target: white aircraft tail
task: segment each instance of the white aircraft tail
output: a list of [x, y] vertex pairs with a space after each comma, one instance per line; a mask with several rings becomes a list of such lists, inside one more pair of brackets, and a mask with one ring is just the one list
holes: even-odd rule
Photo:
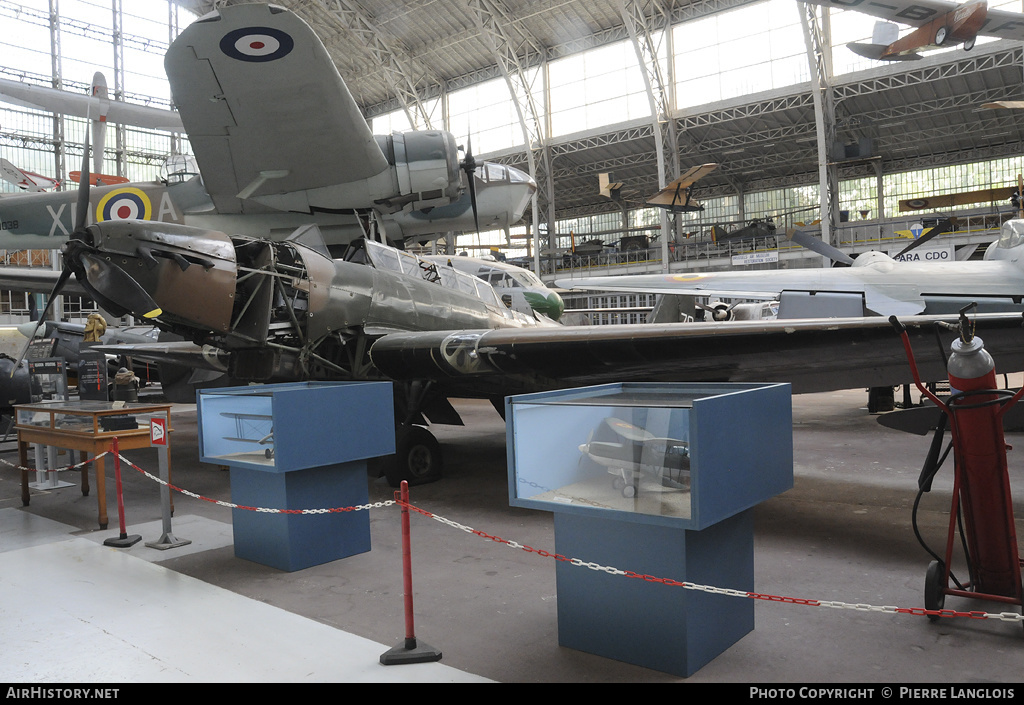
[[899, 25], [889, 22], [879, 21], [874, 24], [872, 39], [873, 44], [889, 45], [895, 42], [899, 37]]
[[92, 139], [94, 152], [93, 157], [93, 174], [103, 174], [103, 166], [107, 115], [109, 107], [109, 99], [107, 85], [104, 74], [100, 71], [94, 74], [91, 92], [99, 108], [99, 116], [92, 116]]

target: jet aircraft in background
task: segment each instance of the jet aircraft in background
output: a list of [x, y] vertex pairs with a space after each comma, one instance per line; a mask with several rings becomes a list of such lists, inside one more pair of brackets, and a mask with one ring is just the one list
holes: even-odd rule
[[[972, 49], [978, 36], [987, 36], [1024, 42], [1024, 14], [988, 8], [986, 0], [960, 4], [943, 0], [888, 0], [884, 2], [872, 2], [837, 0], [800, 0], [828, 7], [852, 10], [886, 20], [875, 24], [871, 43], [851, 43], [846, 46], [855, 53], [868, 59], [888, 61], [921, 59], [919, 51], [954, 46], [961, 43], [966, 51]], [[895, 23], [912, 26], [914, 30], [901, 38], [899, 26]]]
[[[374, 136], [316, 33], [292, 12], [264, 5], [229, 6], [195, 21], [172, 43], [164, 60], [182, 129], [187, 131], [201, 178], [187, 189], [170, 188], [188, 180], [188, 170], [165, 183], [125, 184], [91, 195], [89, 220], [144, 219], [282, 238], [304, 223], [317, 222], [330, 246], [341, 246], [372, 231], [396, 241], [433, 239], [436, 234], [485, 228], [506, 229], [521, 218], [537, 186], [530, 176], [509, 166], [475, 160], [469, 148], [461, 159], [454, 135], [437, 129]], [[63, 193], [47, 200], [0, 198], [0, 249], [53, 248], [62, 242], [74, 223], [75, 194]], [[21, 83], [0, 83], [0, 92], [6, 99], [79, 114], [98, 105], [94, 98], [45, 89], [16, 92]], [[119, 119], [125, 104], [103, 101], [109, 121]], [[73, 100], [65, 109], [53, 101], [58, 98]]]
[[[952, 313], [970, 301], [978, 301], [981, 310], [1019, 311], [1024, 297], [1024, 220], [1012, 219], [1003, 224], [1000, 239], [987, 249], [983, 261], [942, 262], [899, 261], [880, 251], [864, 252], [855, 259], [818, 239], [791, 233], [794, 240], [849, 267], [743, 271], [702, 272], [594, 277], [557, 280], [557, 286], [568, 289], [625, 292], [664, 293], [742, 299], [762, 299], [780, 301], [778, 318], [877, 315], [881, 316]], [[929, 239], [922, 237], [898, 254], [906, 255]], [[935, 227], [928, 236], [939, 235], [945, 228]]]

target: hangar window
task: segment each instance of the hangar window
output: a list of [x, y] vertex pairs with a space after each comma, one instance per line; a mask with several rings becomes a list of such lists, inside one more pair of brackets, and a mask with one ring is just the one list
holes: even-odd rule
[[679, 24], [674, 27], [674, 38], [677, 107], [695, 106], [791, 85], [809, 80], [810, 73], [799, 14], [799, 4], [788, 0], [769, 0]]
[[551, 136], [563, 135], [650, 116], [650, 104], [634, 47], [631, 42], [620, 42], [574, 55], [549, 63]]
[[[488, 81], [451, 92], [448, 96], [448, 127], [462, 145], [471, 136], [473, 152], [478, 154], [524, 145], [523, 134], [515, 104], [511, 98], [506, 81], [502, 78]], [[542, 97], [537, 90], [535, 94], [540, 101], [539, 110], [543, 109]], [[529, 74], [535, 78], [539, 74], [534, 71]]]

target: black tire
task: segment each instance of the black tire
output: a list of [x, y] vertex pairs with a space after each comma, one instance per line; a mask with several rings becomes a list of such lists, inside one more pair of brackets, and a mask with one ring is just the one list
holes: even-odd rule
[[969, 51], [973, 49], [975, 45], [976, 41], [976, 37], [972, 37], [967, 40], [963, 43], [963, 48], [965, 51]]
[[389, 486], [399, 487], [404, 479], [411, 486], [425, 484], [439, 480], [442, 475], [443, 459], [438, 441], [428, 430], [420, 426], [411, 426], [399, 431], [396, 446], [396, 455], [393, 462], [388, 463], [385, 473]]
[[[926, 582], [924, 596], [925, 608], [928, 610], [939, 610], [943, 609], [945, 600], [944, 567], [942, 563], [938, 561], [932, 561], [929, 565], [926, 574]], [[933, 615], [929, 615], [930, 621], [937, 621], [940, 617]]]

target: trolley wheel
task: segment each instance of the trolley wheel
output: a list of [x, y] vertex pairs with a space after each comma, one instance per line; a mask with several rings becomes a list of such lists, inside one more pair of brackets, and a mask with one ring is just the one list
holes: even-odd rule
[[631, 498], [635, 497], [637, 493], [637, 489], [632, 485], [625, 485], [622, 489], [622, 495], [627, 498]]
[[[945, 597], [944, 572], [944, 565], [939, 561], [933, 561], [929, 564], [926, 574], [926, 582], [924, 594], [925, 608], [929, 610], [943, 610]], [[933, 615], [929, 615], [930, 621], [937, 621], [940, 617]]]

